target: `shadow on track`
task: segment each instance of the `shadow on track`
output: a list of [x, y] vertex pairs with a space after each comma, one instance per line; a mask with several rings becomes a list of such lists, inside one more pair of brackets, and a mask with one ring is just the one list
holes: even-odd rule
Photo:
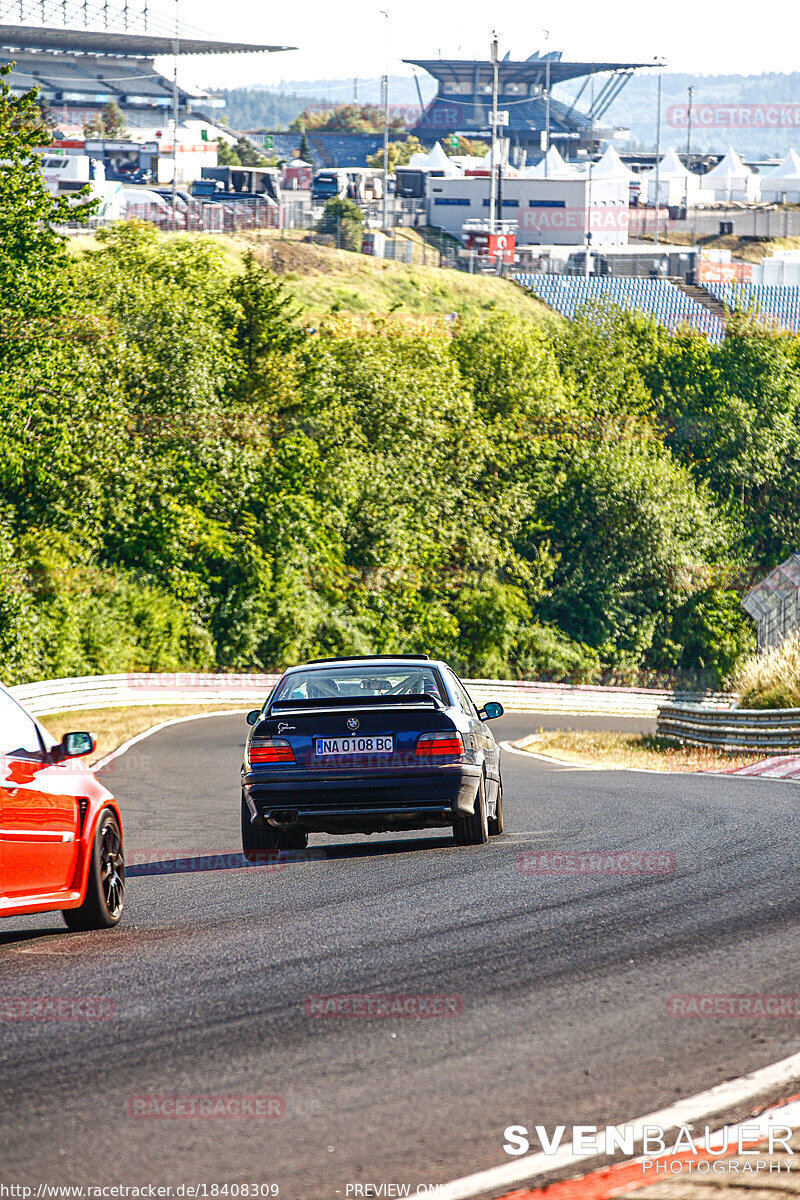
[[9, 932], [0, 933], [0, 946], [18, 944], [24, 942], [53, 937], [55, 935], [73, 936], [60, 919], [60, 912], [56, 911], [48, 914], [35, 914], [39, 915], [49, 915], [58, 919], [53, 928], [30, 930], [13, 930]]
[[126, 869], [127, 878], [146, 876], [225, 871], [230, 870], [262, 871], [275, 871], [291, 864], [319, 861], [365, 858], [454, 846], [451, 836], [446, 836], [360, 844], [328, 845], [293, 851], [266, 852], [255, 862], [248, 861], [241, 852], [230, 851], [198, 853], [144, 861], [136, 861], [147, 856], [134, 854]]

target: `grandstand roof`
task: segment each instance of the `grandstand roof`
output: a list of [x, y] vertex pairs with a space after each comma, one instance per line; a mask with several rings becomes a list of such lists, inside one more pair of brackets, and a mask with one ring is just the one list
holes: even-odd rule
[[[565, 62], [554, 58], [537, 57], [524, 61], [503, 60], [498, 63], [500, 91], [514, 83], [546, 82], [549, 63], [549, 80], [552, 87], [567, 80], [593, 74], [633, 70], [645, 67], [652, 67], [654, 63], [602, 62]], [[418, 66], [440, 81], [444, 85], [468, 86], [470, 92], [474, 86], [476, 69], [492, 73], [491, 61], [435, 59], [431, 60], [402, 60], [410, 65]]]
[[[171, 55], [175, 53], [175, 39], [168, 36], [82, 29], [50, 28], [21, 25], [0, 24], [0, 47], [9, 49], [62, 51], [66, 52], [152, 58], [158, 55]], [[289, 46], [256, 44], [181, 37], [178, 46], [178, 53], [182, 55], [275, 52], [295, 49]]]

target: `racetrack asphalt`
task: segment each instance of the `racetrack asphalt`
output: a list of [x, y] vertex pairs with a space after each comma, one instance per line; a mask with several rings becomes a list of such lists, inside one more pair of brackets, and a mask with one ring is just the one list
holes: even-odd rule
[[[793, 1019], [675, 1018], [666, 1009], [671, 994], [798, 993], [797, 784], [760, 779], [582, 770], [503, 753], [506, 835], [482, 847], [458, 847], [438, 833], [311, 838], [312, 855], [288, 854], [279, 869], [200, 869], [214, 853], [240, 850], [238, 772], [246, 727], [239, 713], [168, 727], [135, 746], [99, 775], [122, 803], [128, 855], [166, 865], [133, 868], [123, 923], [113, 932], [69, 934], [57, 913], [9, 919], [0, 924], [0, 995], [5, 998], [98, 997], [113, 1003], [114, 1016], [100, 1021], [0, 1020], [0, 1182], [8, 1184], [276, 1184], [283, 1200], [334, 1200], [367, 1183], [431, 1185], [502, 1163], [505, 1126], [619, 1124], [798, 1051], [798, 1032]], [[675, 855], [674, 874], [547, 877], [520, 873], [523, 850], [664, 850]], [[306, 996], [347, 993], [456, 996], [456, 1016], [423, 1018], [318, 1018], [306, 1016]], [[144, 1119], [128, 1115], [134, 1096], [281, 1096], [286, 1114], [272, 1119]], [[647, 721], [515, 713], [495, 723], [498, 739], [515, 739], [539, 727], [650, 729]]]

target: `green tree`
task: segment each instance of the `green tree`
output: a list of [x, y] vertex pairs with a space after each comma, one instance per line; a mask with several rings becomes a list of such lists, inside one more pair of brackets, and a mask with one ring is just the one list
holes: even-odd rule
[[100, 138], [129, 140], [129, 136], [123, 111], [114, 99], [105, 104], [97, 115], [84, 124], [84, 136], [90, 138]]
[[455, 145], [446, 137], [442, 142], [443, 148], [448, 157], [457, 156], [470, 156], [483, 158], [488, 152], [490, 148], [488, 143], [480, 140], [471, 140], [459, 135], [458, 139]]
[[269, 161], [266, 156], [260, 153], [249, 140], [243, 137], [239, 137], [237, 141], [236, 150], [241, 165], [247, 167], [265, 167], [270, 165]]
[[281, 392], [275, 376], [285, 369], [284, 356], [303, 342], [305, 335], [299, 324], [300, 310], [282, 282], [273, 273], [257, 260], [253, 250], [248, 250], [244, 257], [242, 274], [234, 279], [230, 286], [230, 294], [237, 306], [232, 312], [237, 362], [241, 373], [232, 391], [238, 399], [253, 402], [257, 397], [267, 402]]
[[553, 575], [551, 595], [543, 602], [539, 613], [573, 638], [597, 649], [608, 665], [629, 676], [645, 664], [659, 624], [678, 605], [713, 582], [709, 563], [724, 553], [727, 530], [705, 489], [696, 488], [689, 472], [674, 461], [655, 439], [644, 443], [623, 440], [580, 444], [570, 451], [560, 487], [542, 505], [539, 513], [551, 530], [552, 548], [559, 561]]
[[220, 138], [216, 140], [217, 150], [217, 161], [219, 166], [240, 166], [242, 165], [237, 146], [232, 146], [225, 138]]
[[[382, 131], [384, 127], [384, 110], [380, 105], [352, 103], [308, 108], [290, 123], [289, 129], [297, 131], [308, 129], [313, 132], [342, 132], [373, 133]], [[390, 132], [402, 132], [404, 128], [403, 117], [390, 115]]]
[[336, 247], [347, 250], [360, 251], [363, 242], [364, 216], [358, 205], [345, 198], [333, 197], [326, 202], [322, 215], [317, 225], [318, 232], [331, 236]]
[[650, 362], [647, 373], [657, 415], [667, 446], [738, 516], [741, 552], [747, 557], [773, 566], [800, 545], [800, 379], [795, 338], [767, 330], [743, 316], [735, 316], [729, 321], [726, 339], [717, 347], [690, 335], [663, 341], [659, 355]]
[[[388, 155], [389, 171], [393, 172], [397, 166], [407, 165], [414, 154], [423, 152], [424, 148], [417, 137], [410, 134], [404, 141], [390, 141], [388, 147]], [[372, 155], [368, 155], [366, 161], [368, 165], [376, 169], [383, 169], [383, 149], [381, 148]]]
[[95, 207], [80, 194], [73, 198], [51, 196], [33, 150], [45, 140], [35, 90], [16, 97], [5, 82], [10, 68], [0, 68], [0, 396], [0, 505], [6, 498], [11, 506], [6, 518], [11, 527], [37, 520], [44, 511], [66, 526], [93, 511], [87, 496], [97, 486], [85, 467], [98, 448], [90, 449], [94, 401], [91, 391], [93, 369], [87, 358], [87, 345], [96, 333], [91, 325], [85, 326], [77, 309], [65, 237], [58, 232], [59, 223], [84, 219]]

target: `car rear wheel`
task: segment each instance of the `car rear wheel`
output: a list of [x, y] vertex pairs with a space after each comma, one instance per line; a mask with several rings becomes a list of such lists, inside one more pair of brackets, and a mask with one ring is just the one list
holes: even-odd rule
[[111, 809], [104, 809], [97, 824], [89, 868], [85, 898], [80, 907], [63, 911], [63, 917], [69, 929], [78, 931], [114, 927], [119, 921], [123, 913], [125, 884], [125, 861], [121, 829], [117, 817]]
[[496, 815], [488, 819], [488, 831], [490, 836], [496, 836], [502, 834], [504, 830], [503, 811], [502, 782], [499, 780], [498, 785], [496, 805]]
[[241, 806], [241, 824], [243, 855], [249, 862], [259, 862], [269, 852], [274, 852], [279, 850], [304, 849], [308, 843], [308, 835], [305, 831], [294, 829], [281, 830], [267, 824], [256, 825], [251, 822], [251, 813], [243, 796]]
[[454, 842], [459, 845], [479, 845], [487, 843], [489, 834], [484, 780], [481, 778], [475, 801], [473, 814], [463, 817], [457, 817], [453, 827]]

